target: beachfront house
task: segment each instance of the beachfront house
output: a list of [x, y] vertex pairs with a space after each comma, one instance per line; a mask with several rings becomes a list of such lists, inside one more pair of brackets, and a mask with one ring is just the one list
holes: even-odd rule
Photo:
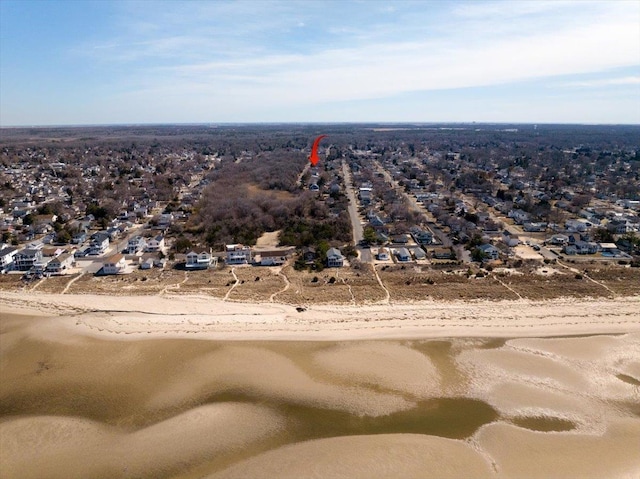
[[439, 247], [434, 249], [432, 252], [433, 257], [436, 259], [453, 259], [454, 257], [453, 251], [449, 248]]
[[290, 250], [272, 250], [270, 251], [265, 251], [257, 252], [254, 256], [254, 265], [265, 266], [280, 266], [286, 263], [287, 257], [290, 253]]
[[194, 270], [207, 269], [213, 264], [217, 264], [217, 259], [212, 256], [210, 248], [195, 248], [187, 253], [186, 257], [185, 268], [189, 270]]
[[22, 271], [29, 271], [38, 264], [41, 264], [43, 259], [42, 250], [39, 248], [26, 248], [16, 253], [14, 260], [15, 269]]
[[113, 255], [106, 259], [103, 263], [102, 274], [107, 275], [113, 275], [118, 274], [124, 272], [126, 267], [126, 263], [124, 255], [119, 253]]
[[14, 267], [15, 256], [16, 256], [19, 250], [15, 247], [5, 247], [0, 250], [0, 272], [4, 272], [9, 271]]
[[62, 274], [67, 270], [73, 267], [74, 261], [74, 255], [71, 253], [64, 253], [55, 257], [48, 262], [45, 271], [49, 273], [56, 274]]
[[343, 267], [344, 263], [344, 257], [341, 253], [339, 249], [335, 248], [330, 248], [327, 252], [327, 267]]
[[239, 265], [250, 264], [252, 261], [252, 254], [250, 246], [245, 246], [241, 244], [230, 244], [226, 246], [226, 254], [225, 263], [228, 265]]

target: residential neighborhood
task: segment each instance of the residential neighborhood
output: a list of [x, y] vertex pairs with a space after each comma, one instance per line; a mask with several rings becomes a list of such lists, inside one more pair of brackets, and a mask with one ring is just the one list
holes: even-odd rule
[[[195, 148], [188, 139], [178, 144], [147, 143], [53, 146], [45, 140], [28, 143], [18, 137], [5, 139], [1, 144], [0, 173], [3, 195], [0, 204], [0, 271], [30, 280], [72, 274], [119, 275], [161, 267], [216, 271], [226, 267], [281, 267], [290, 264], [301, 270], [396, 265], [438, 268], [447, 265], [485, 267], [511, 267], [521, 261], [607, 262], [629, 267], [638, 265], [640, 228], [639, 149], [622, 126], [617, 149], [597, 135], [586, 145], [584, 132], [566, 132], [561, 144], [544, 144], [540, 129], [527, 131], [486, 128], [461, 132], [444, 129], [407, 130], [393, 133], [358, 128], [334, 133], [335, 141], [325, 150], [322, 167], [310, 167], [304, 162], [308, 144], [289, 145], [285, 156], [248, 146], [255, 137], [269, 143], [271, 131], [248, 130], [236, 147], [221, 146], [231, 132], [219, 131], [206, 148]], [[265, 234], [276, 235], [278, 241], [259, 247], [258, 240]], [[281, 169], [289, 156], [296, 166], [289, 171]], [[274, 193], [288, 199], [278, 205]]]

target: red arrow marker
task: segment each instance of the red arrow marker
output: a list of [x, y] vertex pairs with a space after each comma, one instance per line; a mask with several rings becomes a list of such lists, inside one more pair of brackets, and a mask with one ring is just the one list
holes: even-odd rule
[[327, 135], [320, 135], [314, 140], [311, 152], [311, 156], [309, 157], [310, 163], [311, 161], [312, 166], [316, 166], [319, 161], [318, 150], [319, 144], [321, 140], [325, 137], [327, 137]]

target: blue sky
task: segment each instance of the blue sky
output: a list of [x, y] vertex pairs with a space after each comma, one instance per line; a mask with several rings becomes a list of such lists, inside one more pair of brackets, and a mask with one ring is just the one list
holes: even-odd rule
[[640, 1], [419, 1], [194, 1], [110, 1], [0, 0], [0, 126], [33, 125], [140, 123], [305, 122], [433, 122], [640, 123]]

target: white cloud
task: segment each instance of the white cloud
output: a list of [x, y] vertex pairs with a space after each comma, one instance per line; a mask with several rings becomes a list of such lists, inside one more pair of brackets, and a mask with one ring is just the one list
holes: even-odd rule
[[626, 77], [606, 78], [589, 80], [565, 82], [557, 85], [557, 86], [571, 88], [577, 87], [580, 88], [592, 88], [612, 86], [637, 85], [640, 86], [640, 76], [624, 76]]

